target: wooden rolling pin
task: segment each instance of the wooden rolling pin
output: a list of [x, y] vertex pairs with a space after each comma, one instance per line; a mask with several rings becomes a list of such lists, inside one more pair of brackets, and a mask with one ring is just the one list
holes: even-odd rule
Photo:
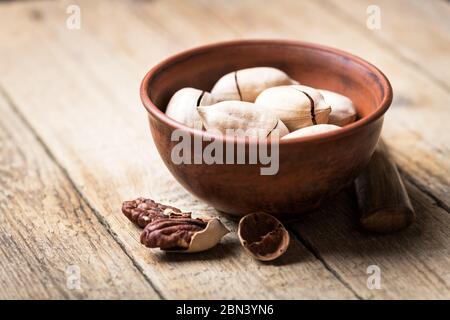
[[415, 220], [415, 213], [403, 182], [399, 174], [398, 170], [387, 149], [383, 141], [380, 140], [367, 168], [355, 181], [355, 186], [359, 212], [360, 214], [359, 221], [363, 228], [370, 231], [382, 233], [387, 233], [400, 230], [410, 225]]

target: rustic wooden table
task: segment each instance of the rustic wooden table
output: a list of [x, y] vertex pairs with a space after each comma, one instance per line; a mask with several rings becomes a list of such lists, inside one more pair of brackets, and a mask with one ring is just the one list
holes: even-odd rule
[[[382, 19], [376, 22], [377, 8], [369, 7], [371, 0], [273, 1], [161, 1], [21, 1], [0, 2], [0, 298], [102, 298], [195, 299], [226, 298], [286, 299], [325, 298], [373, 299], [386, 298], [450, 298], [450, 148], [449, 124], [450, 120], [450, 3], [445, 1], [376, 0]], [[139, 231], [120, 213], [121, 201], [142, 195], [189, 210], [212, 215], [218, 212], [190, 196], [170, 175], [157, 154], [149, 132], [145, 113], [138, 96], [140, 80], [148, 69], [163, 58], [184, 49], [215, 41], [251, 37], [299, 39], [338, 47], [367, 59], [385, 72], [393, 84], [396, 99], [386, 117], [383, 135], [398, 164], [417, 213], [417, 222], [405, 231], [388, 236], [375, 236], [362, 232], [355, 223], [355, 204], [352, 192], [345, 192], [327, 206], [293, 224], [291, 245], [286, 255], [274, 263], [259, 263], [245, 254], [234, 234], [228, 234], [216, 250], [194, 255], [181, 255], [153, 252], [139, 244]], [[381, 271], [380, 289], [366, 284], [372, 270]], [[76, 28], [77, 7], [68, 7], [71, 3], [80, 6], [81, 28]], [[227, 225], [235, 231], [237, 224], [224, 218]]]

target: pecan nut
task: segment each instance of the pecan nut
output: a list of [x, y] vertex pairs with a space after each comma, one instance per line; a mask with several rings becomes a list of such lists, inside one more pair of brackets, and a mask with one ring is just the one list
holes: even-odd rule
[[193, 235], [198, 232], [206, 228], [207, 223], [201, 219], [183, 218], [169, 218], [159, 219], [147, 225], [141, 235], [141, 243], [150, 248], [160, 248], [164, 250], [183, 250], [188, 249]]
[[128, 201], [123, 202], [122, 209], [123, 214], [131, 221], [139, 226], [143, 228], [148, 224], [157, 219], [163, 218], [167, 218], [166, 210], [171, 212], [173, 214], [178, 214], [182, 212], [179, 209], [174, 207], [158, 203], [150, 199], [140, 197], [134, 200]]
[[181, 212], [178, 208], [158, 203], [150, 199], [141, 198], [124, 202], [122, 206], [122, 211], [127, 218], [139, 226], [144, 228], [140, 238], [142, 244], [151, 248], [159, 248], [163, 250], [167, 250], [185, 252], [200, 252], [214, 247], [229, 230], [217, 218], [199, 219], [201, 218], [193, 219], [191, 212]]
[[207, 219], [195, 219], [188, 217], [182, 217], [182, 213], [164, 218], [155, 220], [147, 225], [141, 235], [141, 243], [150, 248], [158, 248], [165, 250], [184, 252], [198, 252], [207, 250], [218, 244], [223, 236], [230, 231], [217, 218]]

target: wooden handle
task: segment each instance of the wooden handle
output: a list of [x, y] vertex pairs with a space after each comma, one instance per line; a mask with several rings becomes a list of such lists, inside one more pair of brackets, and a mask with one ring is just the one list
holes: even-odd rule
[[410, 225], [414, 221], [415, 213], [404, 185], [397, 168], [388, 151], [383, 141], [381, 139], [365, 171], [355, 180], [355, 186], [360, 216], [360, 224], [367, 230], [375, 232], [386, 233], [397, 231], [402, 229]]

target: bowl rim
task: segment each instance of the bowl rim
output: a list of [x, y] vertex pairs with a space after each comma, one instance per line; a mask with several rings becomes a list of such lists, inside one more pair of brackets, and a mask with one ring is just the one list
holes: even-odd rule
[[[343, 56], [357, 63], [377, 76], [377, 78], [384, 90], [385, 94], [381, 102], [373, 113], [339, 129], [309, 136], [293, 138], [284, 140], [281, 139], [276, 141], [279, 145], [285, 145], [299, 143], [310, 143], [335, 140], [355, 133], [364, 127], [382, 117], [391, 105], [393, 94], [391, 85], [384, 73], [372, 64], [359, 57], [344, 51], [332, 47], [306, 42], [294, 40], [270, 39], [240, 39], [242, 40], [222, 41], [208, 44], [191, 48], [170, 56], [158, 63], [147, 72], [141, 83], [140, 90], [140, 98], [147, 112], [158, 120], [164, 123], [173, 129], [180, 129], [185, 131], [194, 136], [201, 136], [203, 140], [209, 141], [214, 140], [218, 140], [224, 143], [237, 143], [254, 144], [259, 142], [254, 139], [244, 138], [213, 134], [205, 131], [189, 127], [169, 117], [163, 112], [150, 100], [148, 87], [150, 82], [156, 75], [172, 65], [196, 55], [215, 49], [233, 46], [246, 45], [276, 45], [299, 46], [315, 50], [319, 50], [338, 55]], [[272, 142], [270, 139], [265, 143], [269, 144]]]

